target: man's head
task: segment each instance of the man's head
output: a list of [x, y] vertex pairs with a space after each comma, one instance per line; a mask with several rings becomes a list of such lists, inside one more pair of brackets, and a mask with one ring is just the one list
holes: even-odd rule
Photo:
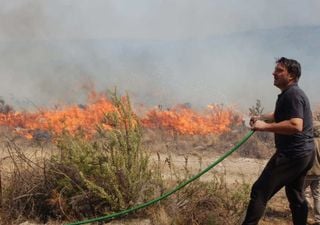
[[301, 75], [301, 67], [299, 62], [293, 59], [288, 59], [284, 57], [282, 57], [276, 60], [277, 65], [278, 64], [282, 64], [287, 70], [289, 74], [293, 76], [296, 82], [298, 81]]
[[297, 61], [292, 59], [288, 59], [284, 57], [280, 58], [276, 60], [276, 65], [275, 69], [273, 73], [274, 79], [274, 85], [283, 90], [285, 89], [292, 84], [297, 83], [301, 75], [301, 69], [300, 65]]

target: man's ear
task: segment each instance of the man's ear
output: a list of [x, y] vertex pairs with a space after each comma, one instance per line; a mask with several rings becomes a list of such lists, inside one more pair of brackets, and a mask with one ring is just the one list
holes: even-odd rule
[[289, 73], [289, 77], [290, 81], [296, 81], [296, 76]]

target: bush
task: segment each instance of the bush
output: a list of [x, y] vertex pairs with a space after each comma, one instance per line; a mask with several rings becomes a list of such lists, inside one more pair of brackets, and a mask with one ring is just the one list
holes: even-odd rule
[[22, 215], [30, 218], [39, 218], [44, 221], [51, 217], [59, 219], [78, 219], [105, 214], [129, 208], [150, 198], [159, 185], [159, 180], [153, 177], [152, 169], [149, 165], [149, 157], [141, 145], [142, 134], [139, 121], [132, 110], [128, 96], [120, 99], [114, 92], [112, 99], [116, 110], [111, 113], [106, 114], [104, 122], [111, 125], [111, 129], [107, 130], [102, 127], [97, 127], [98, 135], [94, 141], [87, 141], [81, 133], [74, 137], [66, 133], [59, 138], [57, 145], [60, 152], [44, 162], [42, 167], [36, 163], [26, 164], [20, 160], [20, 154], [13, 158], [15, 166], [14, 172], [5, 188], [3, 210], [10, 211], [10, 218], [16, 218]]

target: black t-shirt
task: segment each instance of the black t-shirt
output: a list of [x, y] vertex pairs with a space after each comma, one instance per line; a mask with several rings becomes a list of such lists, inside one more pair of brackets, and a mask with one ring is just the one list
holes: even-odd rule
[[312, 113], [310, 108], [310, 104], [308, 99], [304, 92], [299, 88], [297, 84], [294, 84], [280, 94], [279, 93], [278, 98], [276, 104], [275, 113], [274, 111], [275, 122], [279, 122], [290, 119], [295, 118], [299, 118], [303, 119], [303, 131], [292, 135], [275, 134], [275, 141], [276, 147], [278, 152], [281, 152], [291, 157], [298, 157], [303, 156], [314, 150], [313, 134], [312, 121]]

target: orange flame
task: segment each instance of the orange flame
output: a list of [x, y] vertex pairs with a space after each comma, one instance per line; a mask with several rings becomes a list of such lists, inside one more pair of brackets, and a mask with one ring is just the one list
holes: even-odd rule
[[170, 110], [165, 110], [165, 111], [153, 109], [147, 113], [147, 117], [142, 120], [142, 123], [146, 126], [152, 128], [163, 127], [183, 134], [196, 135], [194, 134], [206, 135], [212, 133], [216, 134], [228, 131], [231, 124], [240, 122], [240, 117], [236, 117], [235, 114], [231, 108], [225, 108], [219, 105], [212, 105], [214, 104], [208, 106], [208, 110], [203, 114], [191, 110], [190, 108], [182, 106], [178, 106]]
[[[110, 101], [102, 95], [97, 95], [96, 93], [92, 93], [89, 97], [91, 103], [83, 107], [75, 106], [71, 106], [61, 109], [62, 110], [43, 111], [35, 113], [31, 113], [11, 112], [7, 114], [0, 114], [0, 125], [15, 128], [17, 133], [27, 138], [33, 138], [32, 133], [37, 130], [45, 131], [49, 131], [53, 133], [53, 135], [60, 135], [64, 131], [74, 134], [81, 129], [87, 138], [91, 137], [96, 131], [97, 125], [101, 124], [103, 118], [106, 112], [114, 111], [114, 107]], [[103, 124], [103, 127], [107, 129], [112, 128], [107, 124]]]
[[[27, 138], [31, 139], [36, 131], [48, 131], [54, 136], [59, 135], [66, 131], [71, 134], [76, 134], [77, 131], [81, 130], [86, 138], [90, 138], [96, 133], [96, 129], [99, 124], [106, 129], [112, 129], [111, 125], [103, 123], [103, 119], [106, 113], [116, 109], [108, 98], [104, 95], [91, 92], [89, 99], [89, 104], [83, 107], [75, 106], [66, 107], [59, 110], [44, 110], [35, 113], [21, 112], [10, 112], [6, 114], [0, 113], [0, 126], [5, 126], [14, 128], [17, 133]], [[241, 117], [231, 108], [224, 107], [220, 105], [211, 104], [203, 113], [193, 111], [190, 107], [182, 106], [177, 106], [169, 110], [153, 109], [149, 110], [141, 120], [143, 126], [150, 128], [162, 128], [182, 134], [195, 135], [206, 135], [211, 133], [216, 134], [228, 131], [231, 125], [240, 122]]]

